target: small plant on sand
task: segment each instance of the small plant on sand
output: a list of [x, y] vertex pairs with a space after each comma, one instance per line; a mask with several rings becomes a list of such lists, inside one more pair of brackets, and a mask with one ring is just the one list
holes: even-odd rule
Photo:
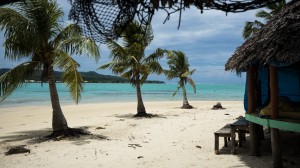
[[153, 39], [153, 31], [150, 25], [146, 26], [142, 26], [136, 21], [132, 21], [128, 26], [123, 32], [122, 37], [123, 44], [120, 44], [112, 40], [108, 41], [108, 47], [111, 51], [111, 55], [112, 61], [106, 64], [102, 65], [99, 69], [104, 69], [108, 68], [112, 70], [113, 73], [119, 75], [124, 78], [129, 79], [132, 86], [136, 88], [137, 96], [137, 113], [134, 117], [149, 117], [149, 114], [147, 114], [143, 102], [141, 90], [141, 86], [146, 80], [149, 74], [153, 73], [160, 74], [164, 71], [158, 62], [159, 59], [162, 58], [165, 52], [164, 50], [158, 49], [153, 53], [146, 57], [144, 52], [146, 48], [150, 43]]
[[188, 59], [182, 51], [168, 51], [168, 60], [169, 70], [165, 70], [164, 73], [167, 77], [169, 79], [179, 78], [178, 86], [176, 91], [174, 92], [173, 96], [175, 96], [180, 89], [182, 89], [183, 95], [183, 105], [181, 108], [185, 109], [194, 108], [190, 105], [189, 105], [187, 98], [187, 95], [185, 85], [188, 83], [193, 87], [194, 91], [195, 94], [196, 92], [196, 86], [194, 82], [190, 76], [197, 70], [195, 69], [194, 69], [190, 71], [190, 66], [188, 62]]
[[49, 81], [48, 82], [53, 113], [52, 122], [53, 134], [69, 134], [72, 129], [69, 128], [61, 108], [55, 81], [54, 76], [54, 67], [63, 70], [62, 80], [68, 87], [73, 100], [78, 104], [81, 94], [83, 80], [77, 70], [80, 65], [70, 56], [73, 54], [81, 54], [85, 53], [98, 60], [99, 56], [98, 47], [94, 41], [88, 38], [82, 36], [80, 28], [73, 23], [64, 28], [60, 25], [64, 22], [59, 21], [63, 15], [62, 9], [58, 7], [55, 1], [41, 0], [26, 0], [26, 2], [21, 1], [14, 3], [10, 6], [0, 7], [0, 27], [4, 32], [5, 40], [4, 44], [5, 50], [5, 58], [12, 60], [27, 60], [4, 74], [0, 77], [0, 100], [2, 101], [6, 98], [18, 88], [23, 86], [25, 79], [40, 70], [42, 71], [41, 79]]

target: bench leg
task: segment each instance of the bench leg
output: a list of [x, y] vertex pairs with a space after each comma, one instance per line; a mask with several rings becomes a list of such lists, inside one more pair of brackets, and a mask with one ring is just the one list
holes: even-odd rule
[[239, 142], [239, 147], [242, 147], [242, 141], [243, 139], [241, 130], [238, 130], [238, 134]]
[[228, 146], [227, 141], [227, 137], [224, 137], [224, 146], [227, 147]]
[[235, 128], [231, 128], [231, 140], [232, 138], [231, 143], [231, 154], [234, 154], [235, 156], [236, 152], [235, 139]]
[[242, 134], [242, 140], [245, 141], [246, 141], [246, 133], [244, 131]]
[[219, 154], [219, 135], [215, 134], [215, 154]]

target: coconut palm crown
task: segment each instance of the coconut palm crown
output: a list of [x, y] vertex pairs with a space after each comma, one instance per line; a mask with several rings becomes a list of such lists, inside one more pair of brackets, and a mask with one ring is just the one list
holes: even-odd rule
[[265, 24], [265, 22], [269, 21], [272, 17], [281, 11], [286, 5], [286, 1], [285, 0], [281, 0], [283, 1], [277, 3], [271, 4], [266, 7], [268, 11], [264, 10], [260, 10], [256, 13], [256, 17], [263, 19], [264, 22], [258, 21], [260, 20], [255, 20], [252, 22], [247, 21], [245, 24], [243, 31], [243, 38], [246, 39], [250, 38], [256, 31], [262, 28]]
[[165, 51], [161, 49], [158, 49], [153, 53], [148, 56], [145, 56], [145, 49], [150, 43], [153, 39], [153, 31], [150, 25], [146, 26], [142, 26], [136, 21], [132, 21], [128, 26], [122, 33], [122, 40], [123, 44], [120, 44], [115, 41], [111, 40], [108, 41], [108, 47], [111, 51], [110, 57], [112, 58], [112, 61], [101, 66], [99, 69], [103, 69], [107, 68], [111, 69], [113, 73], [119, 75], [124, 78], [129, 79], [131, 84], [136, 88], [138, 105], [137, 106], [137, 112], [136, 117], [140, 117], [149, 116], [146, 112], [145, 107], [143, 103], [141, 91], [141, 86], [146, 80], [149, 74], [153, 73], [160, 74], [163, 72], [161, 65], [157, 61], [164, 56]]
[[77, 70], [80, 65], [70, 56], [73, 54], [79, 55], [84, 53], [98, 61], [99, 58], [99, 51], [98, 47], [94, 41], [88, 38], [82, 36], [80, 28], [73, 23], [63, 28], [62, 21], [63, 11], [58, 6], [55, 1], [41, 0], [27, 0], [26, 3], [22, 2], [13, 3], [11, 6], [5, 6], [0, 8], [0, 27], [4, 34], [5, 40], [4, 44], [5, 50], [4, 58], [16, 61], [27, 60], [4, 74], [0, 78], [1, 87], [0, 95], [2, 101], [17, 89], [23, 86], [26, 78], [34, 74], [39, 70], [43, 71], [40, 79], [48, 81], [53, 112], [53, 118], [52, 123], [53, 133], [59, 131], [68, 130], [67, 122], [62, 112], [56, 87], [54, 76], [54, 67], [63, 71], [62, 80], [68, 87], [72, 98], [78, 104], [83, 86], [83, 80]]
[[179, 78], [178, 86], [176, 91], [174, 92], [173, 96], [175, 96], [180, 89], [182, 89], [183, 95], [183, 105], [181, 108], [187, 109], [190, 108], [194, 108], [188, 103], [185, 85], [188, 83], [193, 87], [194, 93], [196, 93], [196, 86], [194, 82], [190, 76], [196, 71], [196, 69], [190, 70], [190, 66], [188, 62], [188, 59], [185, 54], [181, 51], [168, 51], [168, 60], [169, 70], [164, 70], [164, 73], [167, 77], [169, 79]]

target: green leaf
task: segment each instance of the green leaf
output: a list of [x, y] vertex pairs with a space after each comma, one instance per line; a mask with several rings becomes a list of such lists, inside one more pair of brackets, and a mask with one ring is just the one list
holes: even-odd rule
[[1, 96], [0, 100], [2, 101], [4, 100], [10, 95], [18, 88], [22, 87], [25, 81], [26, 77], [28, 77], [34, 74], [35, 70], [35, 68], [39, 65], [35, 62], [29, 61], [31, 62], [26, 62], [21, 64], [2, 75], [0, 77], [0, 96]]
[[79, 27], [73, 24], [72, 24], [67, 27], [56, 37], [52, 43], [56, 48], [62, 50], [71, 54], [81, 55], [83, 54], [91, 57], [95, 59], [96, 63], [99, 60], [100, 56], [99, 48], [95, 41], [89, 38], [82, 36], [81, 31]]
[[195, 94], [196, 92], [196, 85], [192, 79], [193, 78], [188, 78], [188, 82], [193, 88]]
[[79, 65], [71, 56], [64, 52], [60, 50], [60, 51], [55, 52], [55, 56], [54, 65], [58, 67], [63, 71], [62, 80], [68, 86], [70, 93], [72, 99], [78, 104], [79, 101], [81, 96], [81, 93], [83, 89], [83, 82], [84, 82], [82, 78], [78, 72], [77, 69], [79, 66]]
[[179, 91], [181, 87], [182, 88], [183, 87], [179, 84], [177, 87], [176, 91], [174, 92], [172, 96], [174, 97]]

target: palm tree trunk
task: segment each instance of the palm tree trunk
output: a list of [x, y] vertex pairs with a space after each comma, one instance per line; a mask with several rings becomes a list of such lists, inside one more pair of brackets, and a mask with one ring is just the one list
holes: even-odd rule
[[183, 106], [180, 108], [184, 109], [188, 109], [193, 107], [190, 105], [189, 105], [187, 98], [187, 96], [184, 82], [181, 78], [180, 82], [183, 92]]
[[50, 94], [51, 101], [53, 113], [52, 122], [53, 133], [56, 132], [60, 132], [68, 129], [68, 125], [63, 113], [61, 109], [59, 99], [55, 81], [53, 73], [53, 66], [49, 66], [48, 69], [48, 79]]
[[137, 96], [137, 114], [134, 116], [147, 116], [147, 115], [144, 104], [143, 103], [141, 91], [141, 87], [139, 79], [139, 75], [137, 78], [136, 86]]

